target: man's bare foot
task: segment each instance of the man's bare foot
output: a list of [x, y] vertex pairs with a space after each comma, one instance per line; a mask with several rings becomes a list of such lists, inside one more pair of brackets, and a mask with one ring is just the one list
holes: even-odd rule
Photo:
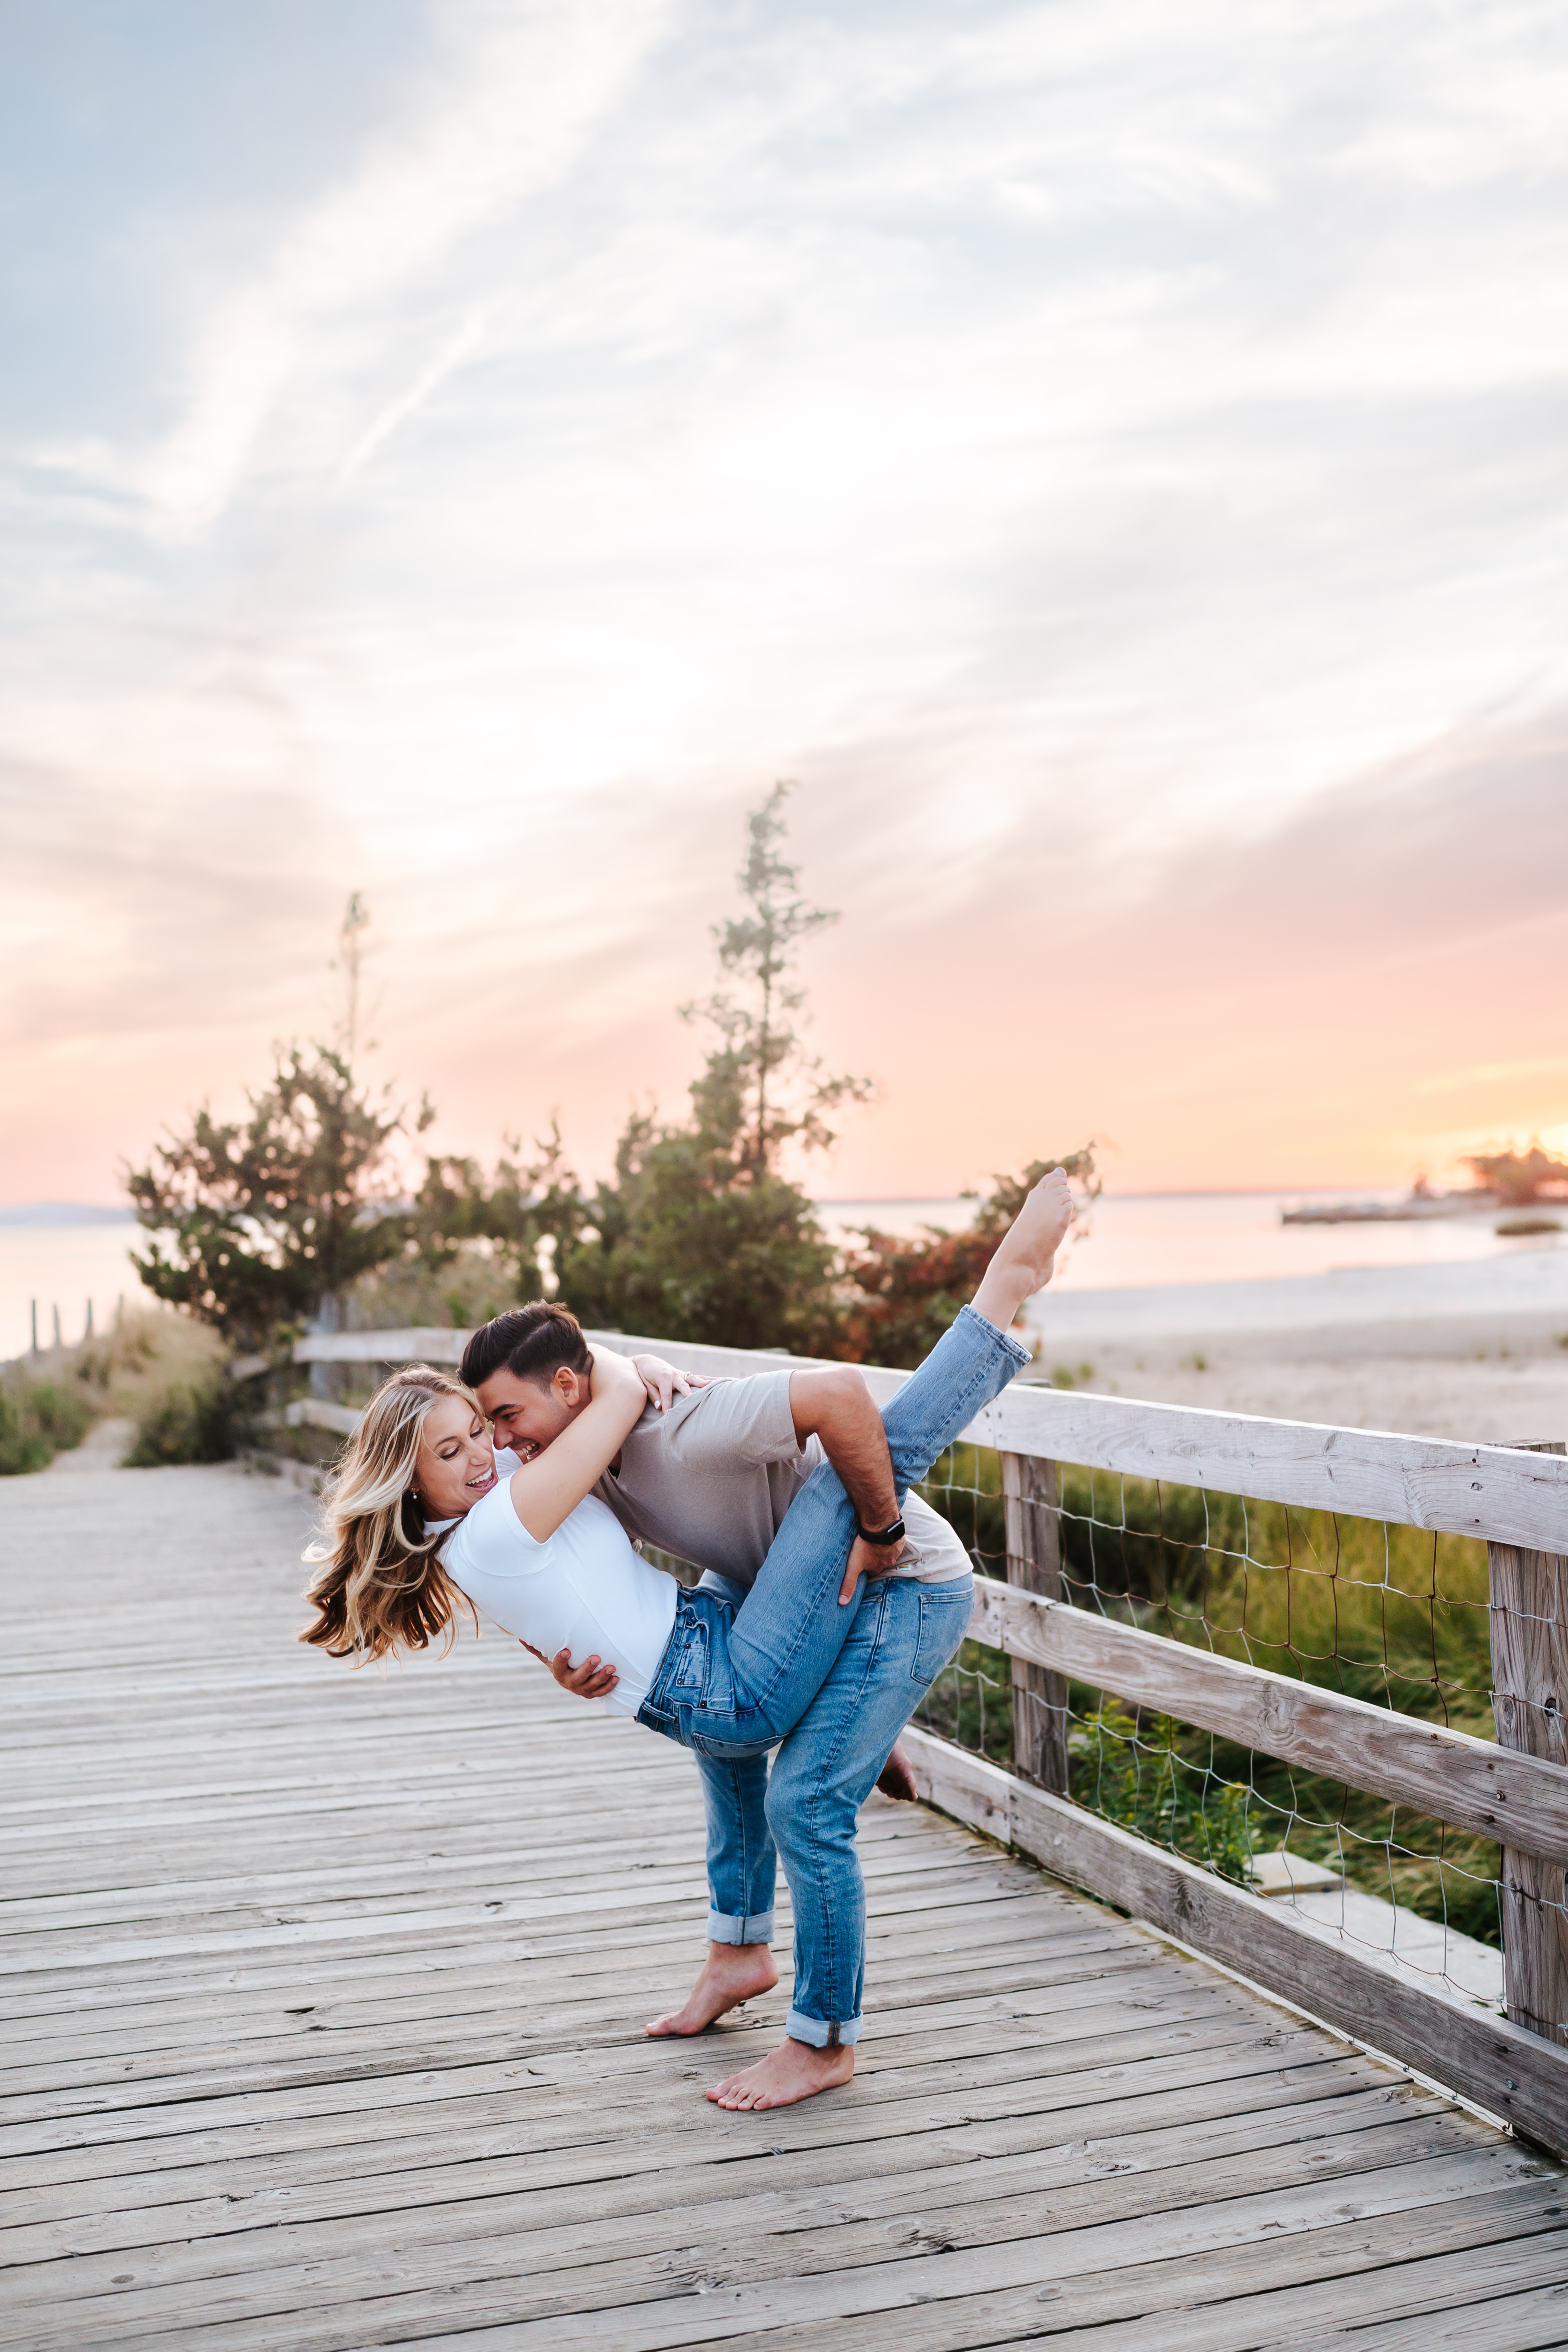
[[778, 1972], [770, 1948], [764, 1944], [735, 1945], [710, 1943], [707, 1960], [681, 2009], [648, 2023], [645, 2029], [649, 2037], [686, 2036], [702, 2032], [721, 2016], [748, 2000], [768, 1992], [778, 1984]]
[[848, 2082], [854, 2073], [855, 2056], [853, 2046], [841, 2044], [819, 2049], [787, 2037], [781, 2046], [752, 2065], [708, 2088], [706, 2098], [728, 2110], [759, 2110], [794, 2104]]
[[901, 1748], [896, 1743], [885, 1763], [876, 1785], [882, 1793], [895, 1800], [913, 1802], [918, 1801], [918, 1790], [909, 1761]]
[[1024, 1300], [1050, 1281], [1056, 1251], [1066, 1234], [1073, 1214], [1070, 1187], [1065, 1172], [1058, 1168], [1047, 1173], [1031, 1191], [992, 1258], [974, 1297], [975, 1310], [1003, 1331], [1009, 1328]]

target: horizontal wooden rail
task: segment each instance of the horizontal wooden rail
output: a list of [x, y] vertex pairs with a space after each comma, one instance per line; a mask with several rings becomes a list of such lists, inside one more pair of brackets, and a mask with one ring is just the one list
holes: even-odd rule
[[393, 1365], [418, 1361], [439, 1365], [458, 1364], [471, 1332], [440, 1327], [409, 1327], [402, 1328], [311, 1335], [294, 1343], [292, 1353], [295, 1363], [340, 1362]]
[[984, 1578], [977, 1580], [971, 1638], [1268, 1755], [1533, 1854], [1553, 1858], [1568, 1853], [1568, 1768], [1296, 1680]]
[[[1486, 1538], [1552, 1553], [1568, 1552], [1568, 1457], [1513, 1449], [1182, 1408], [1017, 1381], [979, 1416], [965, 1435], [978, 1444], [1113, 1473]], [[419, 1328], [316, 1336], [296, 1343], [295, 1361], [388, 1363], [414, 1360], [457, 1364], [468, 1334], [447, 1329]], [[816, 1361], [771, 1351], [742, 1350], [592, 1330], [587, 1337], [624, 1353], [658, 1352], [684, 1369], [714, 1376], [740, 1376]], [[889, 1367], [859, 1367], [879, 1403], [885, 1403], [910, 1375]]]
[[981, 1414], [968, 1435], [978, 1443], [1128, 1475], [1521, 1545], [1554, 1552], [1568, 1550], [1568, 1458], [1521, 1450], [1176, 1407], [1016, 1383]]
[[940, 1810], [1034, 1857], [1053, 1874], [1110, 1902], [1339, 2030], [1462, 2094], [1562, 2156], [1568, 2156], [1568, 2052], [1439, 1988], [1425, 1989], [1301, 1921], [1285, 1904], [1272, 1903], [911, 1726], [901, 1735], [921, 1797]]
[[288, 1405], [283, 1414], [285, 1424], [289, 1427], [311, 1425], [340, 1435], [353, 1435], [357, 1429], [363, 1415], [354, 1409], [322, 1400], [307, 1399]]

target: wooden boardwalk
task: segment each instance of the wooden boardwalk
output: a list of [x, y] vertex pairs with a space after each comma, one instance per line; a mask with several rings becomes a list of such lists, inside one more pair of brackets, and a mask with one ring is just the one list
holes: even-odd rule
[[862, 1825], [872, 1912], [868, 2034], [854, 2085], [799, 2109], [726, 2117], [702, 2100], [702, 2085], [776, 2034], [787, 1983], [748, 2021], [693, 2042], [648, 2044], [640, 2022], [679, 1993], [700, 1955], [704, 1890], [698, 1782], [679, 1750], [567, 1699], [499, 1636], [384, 1679], [334, 1666], [294, 1646], [305, 1499], [235, 1468], [121, 1473], [100, 1456], [0, 1485], [6, 1607], [4, 2199], [0, 2341], [33, 2352], [137, 2345], [309, 2352], [384, 2345], [641, 2352], [709, 2344], [927, 2352], [1025, 2342], [1118, 2352], [1227, 2352], [1284, 2345], [1511, 2352], [1568, 2343], [1568, 2185], [1561, 2168], [933, 1815], [873, 1800]]

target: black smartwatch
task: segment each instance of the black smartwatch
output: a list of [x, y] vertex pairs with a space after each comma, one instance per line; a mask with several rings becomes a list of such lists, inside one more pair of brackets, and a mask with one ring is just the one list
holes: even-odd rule
[[857, 1533], [860, 1538], [875, 1547], [889, 1548], [904, 1539], [906, 1532], [904, 1519], [900, 1517], [881, 1531], [871, 1531], [857, 1521]]

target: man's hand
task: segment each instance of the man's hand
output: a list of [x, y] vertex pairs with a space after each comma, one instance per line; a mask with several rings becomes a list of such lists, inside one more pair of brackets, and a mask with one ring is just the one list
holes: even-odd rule
[[647, 1390], [649, 1401], [659, 1413], [668, 1411], [675, 1398], [703, 1388], [710, 1383], [705, 1377], [686, 1373], [655, 1354], [639, 1355], [631, 1360]]
[[[817, 1436], [862, 1525], [877, 1529], [890, 1526], [900, 1512], [885, 1428], [862, 1376], [852, 1366], [845, 1365], [798, 1370], [789, 1376], [789, 1402], [797, 1444], [804, 1447], [809, 1436]], [[860, 1575], [878, 1577], [892, 1571], [903, 1556], [904, 1546], [871, 1547], [857, 1537], [849, 1554], [839, 1595], [839, 1606], [848, 1605]]]
[[618, 1685], [618, 1670], [609, 1664], [603, 1664], [598, 1655], [590, 1655], [580, 1666], [573, 1667], [570, 1650], [564, 1648], [549, 1659], [532, 1645], [523, 1642], [520, 1645], [544, 1664], [560, 1687], [580, 1697], [595, 1698], [606, 1696]]
[[857, 1535], [850, 1550], [838, 1598], [840, 1606], [847, 1606], [853, 1598], [858, 1580], [862, 1575], [870, 1580], [888, 1575], [902, 1560], [908, 1549], [906, 1540], [889, 1546], [873, 1546]]

